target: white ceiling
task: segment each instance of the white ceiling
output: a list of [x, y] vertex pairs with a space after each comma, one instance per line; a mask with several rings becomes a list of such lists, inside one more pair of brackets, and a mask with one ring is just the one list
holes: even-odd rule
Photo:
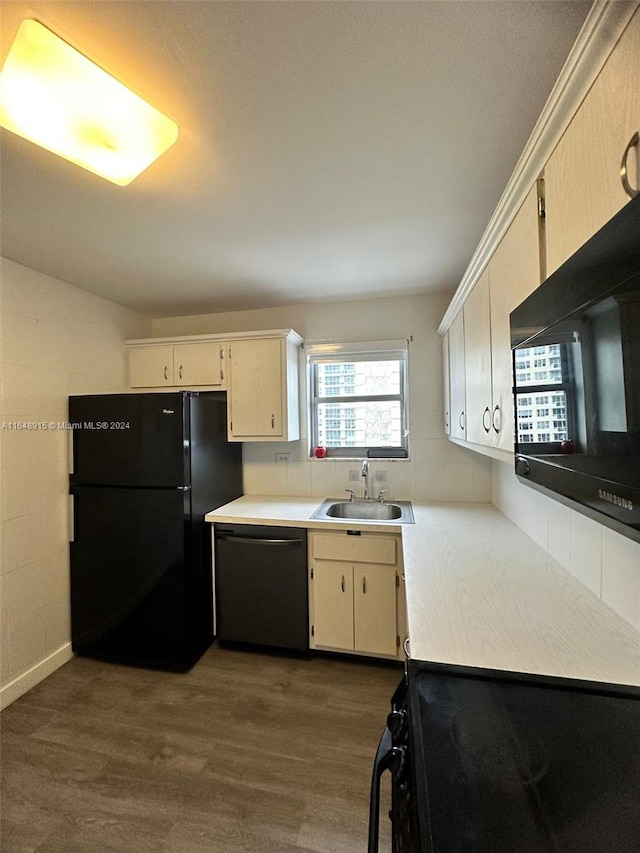
[[117, 187], [9, 133], [2, 133], [2, 255], [153, 316], [258, 308], [312, 300], [441, 290], [458, 284], [589, 9], [590, 3], [517, 0], [335, 2], [240, 2], [14, 2], [2, 0], [2, 61], [22, 18], [35, 17], [179, 123], [178, 143], [127, 188]]

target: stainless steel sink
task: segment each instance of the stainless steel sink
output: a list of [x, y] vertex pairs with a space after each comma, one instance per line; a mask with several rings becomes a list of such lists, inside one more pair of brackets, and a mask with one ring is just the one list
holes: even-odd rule
[[379, 521], [390, 521], [398, 523], [414, 523], [413, 514], [410, 501], [389, 502], [357, 500], [349, 501], [343, 501], [331, 498], [327, 498], [313, 514], [310, 518], [319, 519], [333, 519], [354, 520], [374, 522]]

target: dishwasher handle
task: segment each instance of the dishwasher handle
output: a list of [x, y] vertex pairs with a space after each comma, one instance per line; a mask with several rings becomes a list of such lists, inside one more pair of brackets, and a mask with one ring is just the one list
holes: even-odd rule
[[298, 539], [264, 538], [239, 536], [232, 534], [217, 534], [217, 540], [222, 541], [229, 541], [244, 544], [250, 544], [284, 546], [296, 546], [304, 544], [304, 539]]

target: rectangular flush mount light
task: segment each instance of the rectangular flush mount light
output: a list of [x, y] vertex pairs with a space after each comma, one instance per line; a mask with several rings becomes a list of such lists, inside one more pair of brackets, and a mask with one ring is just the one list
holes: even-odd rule
[[23, 20], [0, 73], [0, 125], [46, 149], [120, 186], [127, 185], [174, 143], [179, 130], [175, 123], [35, 20]]

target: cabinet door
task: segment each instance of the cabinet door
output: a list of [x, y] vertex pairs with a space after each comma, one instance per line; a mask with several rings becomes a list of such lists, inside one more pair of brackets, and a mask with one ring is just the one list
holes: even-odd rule
[[537, 187], [533, 186], [492, 257], [489, 265], [490, 297], [492, 396], [491, 428], [494, 446], [509, 451], [513, 451], [514, 435], [512, 387], [512, 360], [510, 342], [509, 313], [540, 285], [540, 253]]
[[173, 346], [160, 346], [133, 347], [128, 349], [129, 381], [130, 387], [153, 387], [172, 386], [174, 381], [173, 370]]
[[350, 650], [354, 648], [353, 578], [353, 567], [348, 564], [327, 561], [315, 562], [313, 579], [314, 637], [314, 645], [332, 648]]
[[485, 270], [475, 285], [464, 305], [464, 336], [466, 395], [466, 440], [487, 445], [492, 444], [491, 429], [491, 338], [489, 292], [489, 272]]
[[465, 439], [465, 363], [464, 320], [463, 311], [459, 311], [448, 332], [449, 348], [449, 376], [451, 423], [450, 435], [461, 439]]
[[353, 593], [354, 611], [354, 649], [358, 651], [395, 656], [397, 651], [396, 640], [396, 569], [375, 565], [355, 566], [353, 571], [354, 585]]
[[443, 423], [445, 435], [449, 435], [451, 431], [451, 405], [450, 382], [449, 351], [449, 333], [447, 332], [443, 337], [442, 345], [443, 347], [443, 369], [444, 391], [444, 421]]
[[174, 375], [176, 384], [191, 386], [196, 385], [221, 386], [223, 382], [222, 358], [223, 344], [216, 342], [201, 342], [203, 343], [182, 344], [173, 346], [173, 353]]
[[278, 339], [257, 339], [253, 340], [234, 341], [230, 347], [229, 406], [229, 435], [235, 438], [265, 436], [263, 437], [283, 436], [283, 423], [282, 419], [284, 382], [282, 349], [285, 341]]
[[[623, 153], [633, 134], [640, 131], [640, 9], [632, 19], [551, 156], [545, 168], [547, 271], [548, 276], [556, 269], [619, 210], [629, 199], [622, 186], [620, 171]], [[628, 154], [630, 177], [637, 188], [640, 177], [637, 169], [639, 153], [637, 144]]]

